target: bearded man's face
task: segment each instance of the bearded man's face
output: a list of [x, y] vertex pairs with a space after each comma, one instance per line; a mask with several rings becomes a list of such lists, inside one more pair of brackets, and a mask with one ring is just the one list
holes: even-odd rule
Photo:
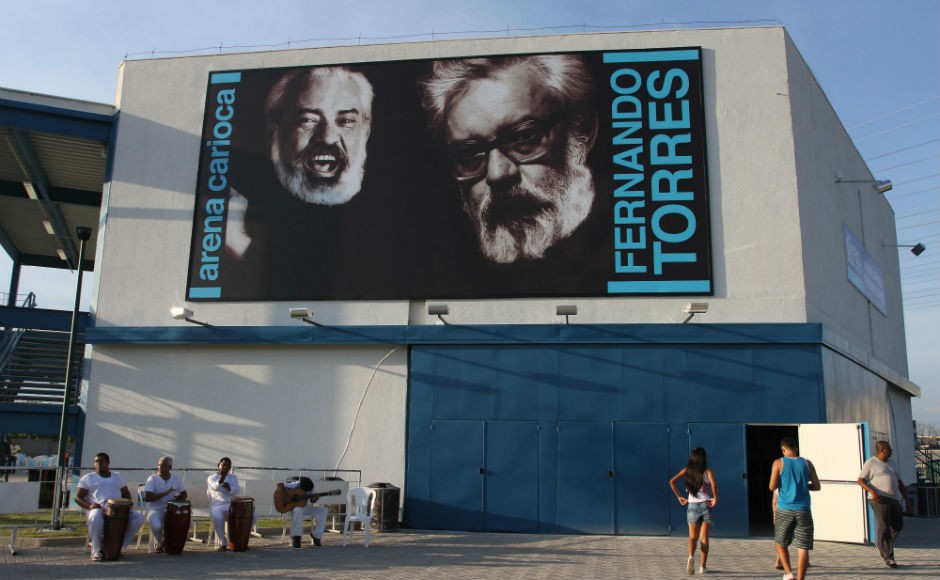
[[296, 94], [296, 98], [284, 106], [284, 114], [271, 139], [271, 159], [280, 182], [294, 196], [309, 203], [325, 205], [337, 205], [347, 202], [360, 191], [365, 167], [367, 142], [371, 131], [370, 104], [364, 102], [356, 84], [345, 74], [311, 79], [308, 85]]
[[594, 198], [593, 178], [586, 162], [588, 145], [571, 135], [558, 103], [549, 97], [533, 70], [515, 69], [469, 83], [465, 91], [451, 105], [446, 122], [447, 141], [464, 202], [464, 209], [475, 225], [481, 252], [490, 260], [499, 263], [511, 263], [521, 259], [539, 259], [557, 242], [569, 236], [588, 217]]

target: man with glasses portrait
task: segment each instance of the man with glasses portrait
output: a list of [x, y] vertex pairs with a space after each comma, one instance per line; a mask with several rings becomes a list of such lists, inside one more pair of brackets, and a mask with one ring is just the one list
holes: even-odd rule
[[541, 260], [556, 243], [571, 236], [590, 215], [595, 195], [593, 176], [586, 162], [597, 132], [597, 118], [593, 102], [594, 84], [581, 58], [575, 55], [528, 55], [435, 61], [431, 74], [423, 82], [423, 105], [430, 115], [430, 126], [447, 150], [453, 174], [458, 183], [464, 210], [473, 223], [481, 253], [492, 263], [503, 264]]

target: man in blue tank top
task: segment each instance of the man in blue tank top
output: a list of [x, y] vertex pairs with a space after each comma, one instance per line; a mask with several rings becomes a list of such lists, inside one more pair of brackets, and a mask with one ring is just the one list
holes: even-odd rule
[[[805, 579], [808, 561], [808, 551], [812, 549], [814, 532], [809, 491], [818, 491], [821, 486], [814, 467], [810, 461], [800, 457], [797, 442], [791, 437], [784, 437], [781, 442], [782, 457], [773, 463], [769, 487], [771, 491], [778, 490], [777, 509], [775, 516], [775, 537], [776, 549], [785, 572], [782, 580]], [[788, 547], [793, 542], [798, 550], [797, 576], [795, 578], [791, 568]]]

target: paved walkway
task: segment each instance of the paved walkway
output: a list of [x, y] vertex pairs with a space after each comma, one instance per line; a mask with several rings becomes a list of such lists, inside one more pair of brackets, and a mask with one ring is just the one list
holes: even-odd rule
[[[279, 533], [251, 540], [249, 552], [221, 554], [202, 544], [188, 543], [182, 556], [155, 554], [131, 548], [117, 562], [91, 562], [86, 549], [80, 545], [29, 547], [23, 542], [16, 557], [5, 551], [0, 558], [0, 579], [102, 579], [345, 578], [385, 580], [572, 579], [664, 579], [685, 577], [686, 537], [571, 536], [400, 531], [373, 534], [369, 549], [363, 548], [361, 531], [344, 549], [341, 534], [327, 534], [322, 548], [309, 547], [309, 540], [297, 551], [280, 542]], [[940, 578], [940, 518], [908, 518], [895, 555], [901, 568], [891, 570], [882, 564], [875, 547], [817, 541], [808, 578], [850, 579], [873, 578], [923, 580]], [[717, 578], [780, 578], [781, 574], [773, 569], [773, 547], [771, 538], [731, 539], [715, 538], [712, 542], [709, 576]]]

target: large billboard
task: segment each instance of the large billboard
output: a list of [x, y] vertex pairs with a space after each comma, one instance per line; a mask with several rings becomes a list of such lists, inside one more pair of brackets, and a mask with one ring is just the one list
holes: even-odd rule
[[211, 72], [209, 76], [195, 207], [187, 293], [188, 300], [235, 301], [549, 297], [553, 296], [712, 295], [701, 48], [694, 48], [538, 54]]

